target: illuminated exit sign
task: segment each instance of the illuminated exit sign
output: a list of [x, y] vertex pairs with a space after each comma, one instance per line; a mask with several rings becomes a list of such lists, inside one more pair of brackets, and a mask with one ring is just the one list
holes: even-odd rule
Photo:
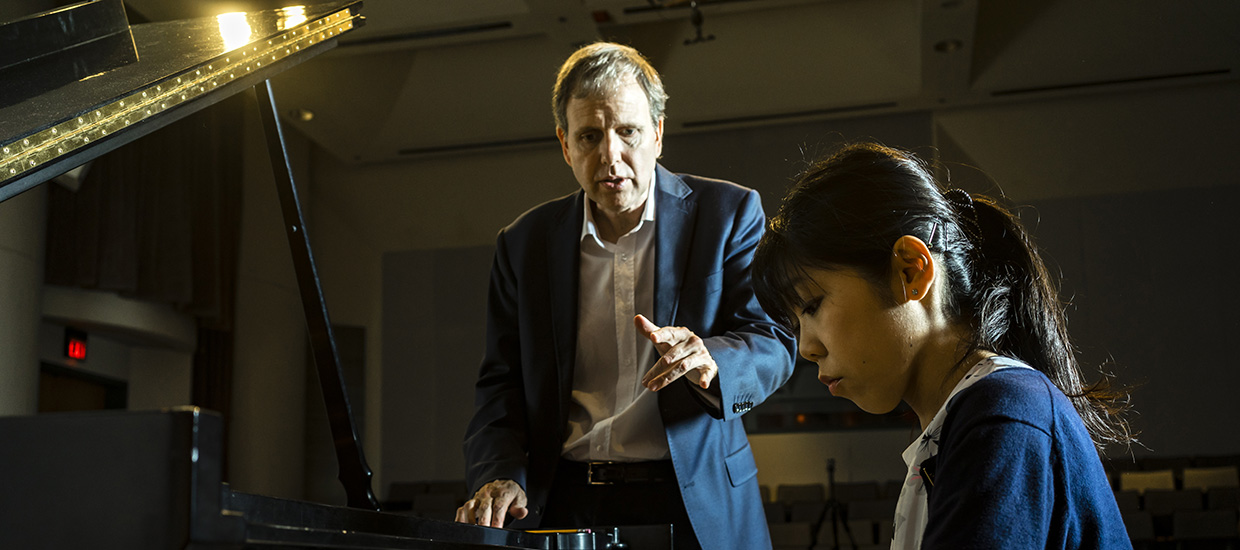
[[84, 331], [67, 327], [65, 330], [65, 341], [64, 350], [65, 356], [71, 359], [82, 361], [86, 360], [87, 352], [87, 333]]

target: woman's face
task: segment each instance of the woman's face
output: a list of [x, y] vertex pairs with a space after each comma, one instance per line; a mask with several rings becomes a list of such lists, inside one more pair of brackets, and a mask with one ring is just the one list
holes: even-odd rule
[[894, 294], [903, 291], [896, 278], [892, 284], [879, 287], [853, 270], [806, 269], [807, 277], [794, 287], [800, 299], [795, 311], [799, 322], [799, 351], [802, 356], [818, 365], [820, 381], [827, 385], [833, 395], [848, 398], [868, 413], [881, 414], [893, 410], [906, 395], [915, 377], [911, 366], [915, 352], [910, 319], [906, 307], [898, 305]]

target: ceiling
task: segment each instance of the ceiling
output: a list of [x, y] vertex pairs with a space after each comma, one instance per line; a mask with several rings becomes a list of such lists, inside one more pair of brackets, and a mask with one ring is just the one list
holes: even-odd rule
[[[285, 114], [308, 114], [290, 120], [317, 144], [345, 162], [370, 162], [493, 149], [553, 139], [548, 93], [559, 64], [577, 45], [601, 38], [630, 43], [647, 55], [664, 76], [669, 95], [668, 133], [694, 132], [800, 120], [958, 107], [1127, 88], [1156, 87], [1235, 79], [1240, 66], [1240, 2], [1229, 0], [813, 0], [719, 0], [699, 2], [700, 36], [688, 1], [629, 0], [365, 0], [362, 9], [366, 25], [342, 37], [340, 47], [280, 76], [275, 86]], [[273, 7], [288, 2], [246, 1], [125, 0], [132, 17], [143, 20], [163, 20]]]

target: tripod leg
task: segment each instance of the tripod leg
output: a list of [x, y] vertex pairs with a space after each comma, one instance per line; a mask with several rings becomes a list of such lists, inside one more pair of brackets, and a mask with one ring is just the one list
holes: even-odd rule
[[[857, 544], [851, 530], [846, 513], [844, 513], [841, 521], [845, 533], [852, 550], [857, 550]], [[837, 510], [843, 506], [836, 502], [835, 506]], [[838, 548], [838, 543], [836, 547]]]

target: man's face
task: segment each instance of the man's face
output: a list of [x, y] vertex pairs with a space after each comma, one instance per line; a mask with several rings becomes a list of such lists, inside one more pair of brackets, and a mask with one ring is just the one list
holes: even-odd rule
[[663, 122], [661, 118], [655, 126], [652, 120], [648, 101], [640, 85], [634, 79], [630, 79], [609, 96], [594, 98], [570, 98], [566, 107], [567, 129], [558, 128], [557, 132], [566, 162], [571, 166], [575, 177], [587, 195], [605, 215], [611, 217], [640, 210], [654, 175], [654, 166], [661, 153]]

